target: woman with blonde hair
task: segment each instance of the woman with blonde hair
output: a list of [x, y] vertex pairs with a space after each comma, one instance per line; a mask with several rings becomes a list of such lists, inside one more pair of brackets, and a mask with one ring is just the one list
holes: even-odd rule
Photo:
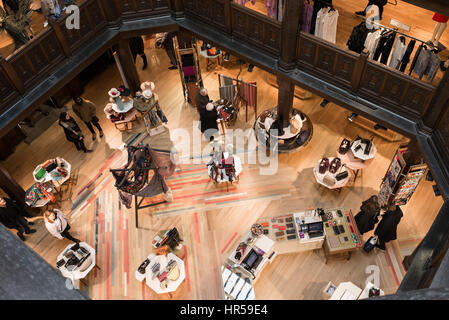
[[79, 243], [80, 241], [72, 236], [67, 230], [70, 230], [70, 226], [68, 223], [68, 219], [62, 211], [57, 209], [53, 209], [52, 211], [46, 210], [44, 213], [44, 217], [45, 225], [48, 231], [55, 237], [61, 240], [64, 238], [66, 238], [74, 242]]

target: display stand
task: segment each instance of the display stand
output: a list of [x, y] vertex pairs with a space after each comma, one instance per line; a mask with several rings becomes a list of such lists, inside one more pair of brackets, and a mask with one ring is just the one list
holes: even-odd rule
[[378, 197], [380, 206], [385, 207], [388, 203], [402, 175], [406, 165], [406, 163], [403, 157], [403, 152], [404, 154], [407, 148], [398, 148], [382, 181]]
[[338, 156], [341, 160], [347, 167], [353, 171], [354, 177], [354, 182], [359, 177], [359, 173], [361, 173], [361, 170], [367, 168], [372, 162], [377, 152], [375, 145], [373, 143], [370, 151], [368, 155], [363, 154], [366, 147], [366, 143], [362, 143], [361, 139], [357, 139], [353, 141], [352, 140], [350, 149], [344, 154], [341, 154], [337, 151]]
[[[171, 297], [170, 293], [177, 290], [177, 289], [185, 279], [186, 275], [185, 270], [185, 266], [184, 261], [179, 258], [175, 255], [169, 252], [167, 256], [161, 255], [155, 256], [151, 259], [150, 263], [146, 269], [145, 280], [146, 285], [150, 287], [154, 291], [159, 294], [169, 293], [170, 297]], [[152, 267], [158, 264], [160, 265], [158, 273], [159, 272], [163, 273], [168, 264], [172, 259], [176, 264], [179, 269], [179, 277], [175, 280], [171, 280], [167, 281], [167, 287], [161, 287], [161, 282], [158, 277], [154, 275], [152, 271]]]
[[[319, 172], [319, 168], [322, 158], [317, 163], [313, 169], [314, 176], [318, 184], [326, 187], [326, 188], [340, 192], [343, 187], [347, 185], [348, 181], [350, 180], [350, 176], [349, 171], [345, 169], [345, 164], [342, 164], [338, 170], [333, 174], [326, 169], [326, 171], [323, 175]], [[345, 170], [348, 171], [348, 176], [345, 178], [338, 181], [336, 180], [336, 176], [340, 173], [344, 172]], [[328, 158], [330, 164], [334, 158], [334, 157]]]
[[179, 44], [176, 38], [173, 39], [174, 42], [175, 52], [179, 70], [181, 79], [185, 101], [196, 107], [195, 98], [199, 87], [203, 87], [203, 83], [201, 74], [199, 61], [197, 47], [196, 43], [192, 41], [191, 47], [187, 48], [180, 48]]
[[207, 54], [207, 50], [200, 50], [200, 55], [204, 57], [207, 61], [206, 71], [214, 70], [219, 64], [220, 66], [220, 59], [222, 56], [223, 52], [221, 50], [220, 53], [212, 56], [210, 56]]
[[415, 191], [420, 182], [422, 178], [425, 174], [427, 170], [427, 165], [425, 164], [419, 165], [411, 166], [408, 171], [406, 175], [402, 177], [402, 178], [398, 184], [398, 188], [394, 195], [394, 203], [397, 205], [405, 205], [409, 200]]

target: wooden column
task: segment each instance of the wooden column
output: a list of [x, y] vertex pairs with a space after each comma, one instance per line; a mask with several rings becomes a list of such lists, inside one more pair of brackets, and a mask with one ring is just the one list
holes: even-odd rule
[[449, 109], [449, 69], [444, 74], [436, 90], [435, 96], [434, 96], [425, 113], [423, 120], [424, 126], [430, 129], [435, 129], [443, 118], [443, 116], [449, 116], [449, 112], [447, 112]]
[[24, 83], [23, 82], [18, 75], [15, 69], [0, 55], [0, 66], [4, 71], [11, 85], [21, 94], [25, 93]]
[[281, 33], [281, 53], [279, 67], [284, 70], [292, 70], [295, 66], [296, 56], [297, 42], [301, 19], [303, 14], [304, 4], [302, 0], [286, 0], [284, 4], [284, 14], [282, 22]]
[[366, 49], [360, 54], [359, 58], [356, 63], [355, 66], [352, 76], [351, 84], [352, 86], [351, 91], [356, 92], [357, 92], [360, 86], [361, 81], [364, 69], [367, 62], [368, 55], [368, 51]]
[[11, 176], [1, 164], [0, 167], [0, 187], [10, 198], [14, 200], [30, 213], [31, 213], [31, 209], [25, 202], [25, 191]]
[[284, 76], [278, 75], [277, 80], [279, 88], [278, 91], [278, 106], [279, 122], [282, 124], [283, 128], [287, 127], [289, 124], [290, 117], [293, 104], [294, 96], [294, 92], [295, 86], [293, 82], [290, 78]]
[[135, 92], [140, 90], [140, 86], [141, 82], [134, 62], [129, 44], [129, 39], [120, 39], [118, 46], [118, 58], [129, 86], [134, 95]]
[[72, 55], [71, 49], [66, 37], [63, 32], [59, 23], [51, 19], [48, 19], [48, 22], [52, 29], [54, 30], [56, 37], [57, 42], [59, 43], [66, 57], [71, 57]]
[[224, 14], [225, 18], [226, 30], [229, 35], [232, 34], [232, 21], [231, 8], [231, 4], [232, 0], [224, 0]]
[[169, 4], [170, 4], [172, 12], [172, 15], [175, 19], [184, 17], [184, 4], [183, 0], [171, 0]]
[[122, 6], [119, 0], [99, 0], [100, 6], [101, 4], [102, 9], [107, 21], [109, 27], [110, 26], [118, 26], [121, 24], [122, 14]]

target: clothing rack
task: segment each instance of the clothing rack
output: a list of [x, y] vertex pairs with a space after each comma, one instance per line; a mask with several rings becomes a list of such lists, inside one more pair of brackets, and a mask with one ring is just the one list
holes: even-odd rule
[[[377, 22], [372, 21], [371, 23], [381, 27], [388, 30], [396, 32], [396, 33], [407, 37], [420, 42], [424, 44], [438, 49], [438, 46], [436, 46], [427, 42], [401, 32], [396, 28], [394, 28], [388, 27]], [[366, 21], [368, 19], [364, 18], [362, 18]]]

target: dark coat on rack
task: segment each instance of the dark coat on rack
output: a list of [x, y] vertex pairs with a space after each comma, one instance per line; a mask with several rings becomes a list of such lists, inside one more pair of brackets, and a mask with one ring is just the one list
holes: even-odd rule
[[217, 112], [214, 108], [212, 111], [206, 111], [208, 110], [204, 108], [200, 111], [201, 131], [203, 133], [209, 129], [214, 129], [218, 130], [217, 118], [218, 118]]
[[403, 213], [399, 206], [396, 206], [396, 211], [389, 211], [391, 210], [386, 211], [377, 227], [375, 231], [375, 235], [379, 236], [379, 242], [388, 242], [397, 239], [397, 227], [402, 217], [403, 217]]
[[75, 142], [79, 140], [83, 136], [81, 130], [75, 120], [74, 120], [71, 116], [69, 120], [65, 120], [64, 122], [72, 125], [74, 126], [70, 129], [73, 129], [73, 131], [68, 128], [66, 128], [63, 126], [62, 125], [60, 120], [59, 125], [63, 127], [67, 140], [71, 142]]
[[380, 212], [379, 204], [373, 202], [370, 198], [362, 203], [360, 210], [361, 210], [354, 218], [356, 222], [358, 230], [361, 234], [365, 233], [374, 229], [375, 225], [378, 221], [378, 216]]

